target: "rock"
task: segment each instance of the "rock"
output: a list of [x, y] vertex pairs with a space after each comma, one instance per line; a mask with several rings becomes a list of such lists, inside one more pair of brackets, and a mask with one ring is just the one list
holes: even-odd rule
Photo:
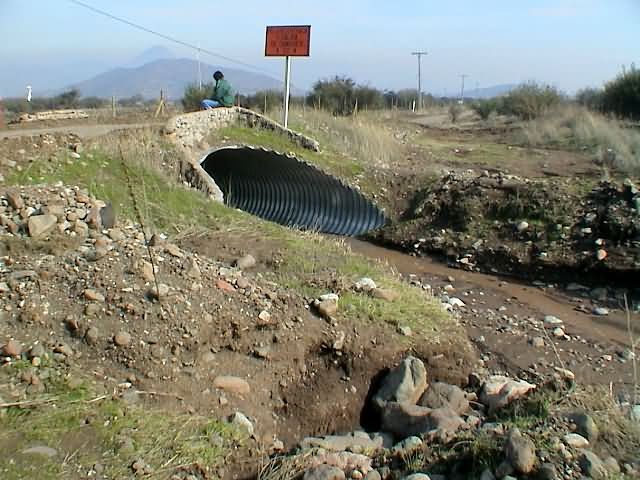
[[344, 451], [361, 452], [365, 451], [370, 452], [374, 452], [384, 448], [384, 438], [380, 436], [372, 438], [365, 432], [354, 432], [343, 435], [333, 435], [321, 437], [306, 437], [300, 444], [301, 448], [305, 449], [314, 448], [321, 448], [330, 451], [339, 452]]
[[230, 423], [243, 430], [251, 436], [255, 435], [254, 434], [254, 427], [252, 423], [243, 413], [239, 412], [235, 412], [229, 419]]
[[328, 465], [319, 465], [309, 469], [304, 473], [303, 480], [345, 480], [346, 478], [345, 473], [340, 469], [336, 467]]
[[435, 409], [444, 407], [452, 409], [459, 415], [466, 413], [469, 409], [469, 403], [463, 390], [456, 386], [438, 382], [429, 386], [418, 402], [419, 405]]
[[98, 342], [99, 336], [98, 329], [95, 327], [91, 327], [86, 331], [85, 336], [85, 341], [90, 345], [94, 345]]
[[505, 460], [498, 466], [495, 473], [497, 478], [504, 480], [512, 477], [509, 476], [514, 472], [514, 468], [511, 463]]
[[256, 260], [252, 255], [248, 254], [240, 258], [235, 261], [235, 265], [238, 269], [243, 270], [249, 269], [255, 266], [256, 264]]
[[507, 405], [513, 401], [523, 397], [530, 391], [536, 388], [534, 385], [522, 380], [515, 380], [502, 376], [491, 376], [483, 385], [479, 398], [481, 403], [488, 407], [491, 413], [492, 412]]
[[548, 315], [544, 317], [544, 322], [545, 326], [549, 327], [553, 327], [562, 326], [564, 322], [560, 319], [552, 315]]
[[250, 393], [250, 386], [247, 381], [241, 378], [233, 376], [219, 376], [214, 379], [213, 383], [214, 387], [223, 390], [233, 393], [241, 395], [245, 395]]
[[216, 281], [216, 287], [221, 290], [225, 292], [230, 293], [235, 292], [235, 288], [229, 283], [224, 280], [220, 279], [219, 279], [217, 280]]
[[405, 404], [415, 405], [424, 392], [427, 386], [427, 374], [426, 369], [422, 361], [414, 357], [410, 356], [405, 359], [395, 368], [388, 373], [383, 382], [381, 387], [372, 399], [373, 403], [378, 409], [382, 410], [388, 402], [397, 402], [401, 404]]
[[407, 476], [403, 477], [403, 480], [431, 480], [431, 479], [428, 474], [420, 473], [414, 473]]
[[21, 355], [22, 351], [22, 347], [21, 343], [15, 340], [10, 340], [5, 345], [3, 349], [3, 355], [9, 357], [17, 357]]
[[87, 300], [91, 301], [100, 302], [100, 303], [105, 302], [105, 296], [95, 290], [91, 289], [86, 289], [84, 292], [84, 296]]
[[185, 255], [176, 244], [168, 243], [164, 245], [164, 250], [172, 256], [178, 258], [183, 258], [186, 256]]
[[602, 261], [606, 259], [608, 255], [605, 249], [600, 249], [596, 251], [596, 256], [599, 261]]
[[381, 474], [376, 470], [372, 470], [364, 476], [364, 480], [382, 480]]
[[245, 290], [249, 288], [251, 286], [250, 281], [243, 277], [241, 277], [236, 280], [236, 286], [241, 289]]
[[613, 457], [609, 456], [611, 457], [606, 458], [603, 463], [608, 472], [613, 475], [619, 474], [621, 471], [618, 461]]
[[536, 348], [544, 348], [545, 344], [544, 339], [541, 337], [535, 337], [531, 339], [531, 345]]
[[397, 332], [402, 335], [405, 336], [409, 337], [412, 336], [412, 329], [408, 326], [398, 326], [397, 328]]
[[537, 477], [541, 480], [558, 480], [558, 476], [555, 465], [552, 463], [543, 463], [537, 470]]
[[57, 223], [57, 217], [53, 215], [47, 215], [38, 215], [30, 217], [28, 221], [28, 227], [29, 235], [34, 238], [38, 238], [43, 236], [47, 234], [52, 231], [55, 227]]
[[452, 297], [448, 300], [448, 304], [455, 308], [465, 307], [466, 306], [464, 302], [460, 299], [456, 297]]
[[191, 258], [188, 265], [187, 270], [187, 276], [194, 279], [200, 279], [201, 277], [201, 271], [195, 258]]
[[152, 299], [156, 300], [160, 300], [166, 297], [169, 293], [169, 287], [165, 284], [160, 283], [160, 284], [152, 286], [148, 292], [148, 296]]
[[125, 240], [125, 236], [122, 230], [115, 228], [111, 228], [108, 233], [109, 237], [110, 238], [114, 241], [119, 242]]
[[150, 282], [154, 281], [155, 276], [154, 275], [153, 265], [149, 262], [145, 261], [142, 261], [142, 274], [145, 281]]
[[45, 350], [41, 343], [37, 343], [32, 346], [29, 351], [28, 357], [29, 359], [38, 358], [44, 356], [45, 352]]
[[524, 221], [522, 221], [518, 223], [517, 227], [516, 227], [518, 232], [521, 233], [525, 231], [529, 228], [529, 226], [528, 222]]
[[330, 319], [336, 314], [338, 309], [338, 305], [336, 301], [332, 300], [321, 300], [316, 306], [317, 311], [323, 318]]
[[523, 474], [528, 474], [532, 472], [536, 461], [535, 446], [531, 440], [523, 436], [516, 427], [510, 431], [504, 448], [506, 459], [513, 467], [516, 472]]
[[383, 408], [381, 418], [383, 431], [388, 432], [399, 438], [421, 435], [430, 440], [437, 438], [444, 441], [450, 440], [465, 423], [454, 411], [448, 408], [432, 409], [407, 403], [389, 402]]
[[578, 458], [578, 463], [583, 473], [594, 480], [598, 480], [605, 479], [608, 474], [606, 467], [597, 455], [588, 450], [583, 450]]
[[263, 310], [259, 313], [258, 318], [258, 322], [256, 323], [260, 326], [266, 326], [270, 324], [271, 322], [271, 315], [268, 311], [264, 310]]
[[[586, 414], [582, 413], [577, 413], [569, 416], [569, 418], [576, 426], [576, 432], [582, 436], [586, 439], [591, 443], [595, 443], [597, 441], [599, 434], [599, 429], [593, 418]], [[579, 448], [584, 448], [582, 447], [576, 447]]]
[[354, 289], [357, 291], [361, 291], [368, 292], [377, 288], [377, 286], [373, 279], [367, 277], [363, 277], [354, 283]]
[[610, 314], [609, 309], [604, 307], [597, 307], [593, 309], [593, 314], [597, 316], [605, 316]]
[[496, 480], [496, 478], [493, 474], [490, 469], [485, 469], [482, 473], [480, 477], [480, 480]]
[[102, 226], [101, 220], [100, 211], [99, 207], [95, 207], [90, 208], [85, 219], [87, 226], [91, 229], [96, 230], [100, 230]]
[[410, 436], [395, 445], [391, 449], [392, 453], [397, 454], [408, 453], [418, 449], [423, 446], [423, 441], [418, 437], [414, 436]]
[[553, 329], [553, 336], [557, 338], [562, 338], [565, 336], [565, 332], [563, 328], [561, 327], [557, 327]]
[[102, 228], [106, 229], [110, 229], [114, 227], [116, 222], [115, 212], [110, 202], [106, 206], [102, 207], [99, 211]]
[[564, 442], [569, 446], [576, 449], [581, 449], [585, 448], [589, 445], [589, 441], [581, 435], [574, 433], [568, 433], [563, 438]]
[[398, 299], [401, 296], [396, 292], [389, 289], [376, 288], [370, 291], [371, 294], [374, 298], [386, 301], [392, 302]]
[[33, 455], [41, 455], [50, 458], [57, 456], [58, 452], [54, 449], [50, 447], [44, 446], [34, 446], [21, 451], [22, 454]]
[[114, 343], [118, 346], [122, 347], [127, 346], [131, 343], [132, 338], [130, 334], [126, 331], [122, 331], [117, 333], [114, 337]]
[[24, 209], [24, 202], [19, 192], [14, 191], [10, 191], [6, 193], [6, 197], [9, 204], [13, 209], [18, 211]]

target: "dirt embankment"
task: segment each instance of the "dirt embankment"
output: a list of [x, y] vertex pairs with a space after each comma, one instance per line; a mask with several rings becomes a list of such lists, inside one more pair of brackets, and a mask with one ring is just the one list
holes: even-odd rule
[[594, 186], [573, 179], [529, 180], [512, 175], [481, 173], [451, 173], [434, 181], [416, 193], [410, 206], [396, 222], [376, 234], [375, 240], [417, 254], [437, 254], [464, 269], [504, 273], [532, 279], [564, 279], [579, 274], [582, 281], [598, 279], [605, 275], [619, 285], [634, 285], [632, 280], [640, 269], [640, 192], [630, 179], [622, 183], [602, 182]]

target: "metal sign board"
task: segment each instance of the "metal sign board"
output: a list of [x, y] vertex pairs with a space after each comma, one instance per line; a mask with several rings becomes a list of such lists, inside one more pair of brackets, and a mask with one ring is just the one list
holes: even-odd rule
[[293, 56], [302, 57], [310, 55], [310, 42], [311, 26], [266, 26], [265, 56], [281, 56], [288, 57]]

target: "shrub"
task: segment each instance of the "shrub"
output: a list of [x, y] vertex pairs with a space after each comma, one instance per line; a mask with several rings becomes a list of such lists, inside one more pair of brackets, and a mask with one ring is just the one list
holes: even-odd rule
[[593, 88], [584, 88], [576, 93], [575, 99], [578, 104], [587, 108], [594, 111], [601, 111], [603, 110], [602, 106], [603, 94], [602, 90], [600, 90]]
[[183, 97], [181, 101], [184, 109], [187, 112], [196, 111], [200, 109], [202, 100], [212, 97], [215, 86], [212, 81], [209, 83], [203, 84], [201, 89], [197, 84], [189, 84], [185, 89]]
[[471, 106], [472, 110], [483, 120], [487, 120], [493, 112], [497, 111], [498, 107], [498, 101], [495, 99], [488, 99], [484, 100], [479, 100], [474, 102]]
[[607, 83], [602, 94], [602, 107], [605, 112], [610, 112], [622, 117], [636, 120], [640, 119], [640, 72], [633, 63], [629, 70], [624, 69], [615, 79]]
[[451, 122], [451, 123], [456, 123], [459, 116], [462, 112], [462, 108], [455, 102], [450, 104], [448, 111], [449, 118]]
[[532, 120], [544, 114], [552, 107], [559, 104], [563, 98], [556, 88], [548, 85], [540, 85], [534, 82], [523, 84], [511, 91], [502, 98], [500, 113], [515, 116], [523, 120]]

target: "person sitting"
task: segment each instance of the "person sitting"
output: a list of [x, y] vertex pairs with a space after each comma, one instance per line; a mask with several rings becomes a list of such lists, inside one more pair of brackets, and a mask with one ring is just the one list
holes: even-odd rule
[[224, 77], [223, 73], [219, 71], [216, 71], [213, 76], [215, 82], [215, 86], [213, 92], [212, 99], [206, 99], [202, 100], [201, 105], [203, 109], [211, 109], [221, 107], [231, 107], [234, 103], [234, 97], [231, 85]]

